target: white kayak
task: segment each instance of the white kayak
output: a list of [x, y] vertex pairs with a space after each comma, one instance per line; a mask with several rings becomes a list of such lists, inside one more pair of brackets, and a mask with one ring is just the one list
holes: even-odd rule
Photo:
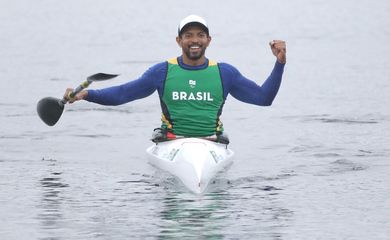
[[191, 191], [195, 193], [203, 193], [211, 180], [215, 178], [217, 174], [225, 169], [233, 163], [232, 158], [234, 154], [233, 150], [228, 149], [226, 144], [217, 143], [212, 141], [196, 138], [179, 138], [181, 139], [172, 140], [158, 143], [150, 147], [146, 150], [149, 156], [149, 162], [154, 166], [169, 173], [177, 178]]

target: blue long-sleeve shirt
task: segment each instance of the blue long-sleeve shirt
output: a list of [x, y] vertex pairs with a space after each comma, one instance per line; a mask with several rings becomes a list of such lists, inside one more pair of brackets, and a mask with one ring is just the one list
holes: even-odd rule
[[[223, 86], [224, 100], [229, 94], [240, 101], [261, 106], [267, 106], [271, 105], [279, 89], [281, 82], [284, 68], [284, 64], [276, 62], [270, 75], [261, 86], [243, 76], [235, 67], [226, 63], [218, 63]], [[168, 62], [161, 62], [151, 67], [139, 78], [121, 85], [98, 90], [88, 90], [87, 101], [93, 102], [104, 105], [120, 105], [138, 99], [144, 98], [152, 94], [157, 90], [160, 97], [162, 97], [165, 79], [167, 75]], [[180, 56], [178, 60], [181, 67], [189, 69], [202, 69], [208, 67], [208, 58], [203, 65], [197, 66], [190, 66], [184, 64]]]

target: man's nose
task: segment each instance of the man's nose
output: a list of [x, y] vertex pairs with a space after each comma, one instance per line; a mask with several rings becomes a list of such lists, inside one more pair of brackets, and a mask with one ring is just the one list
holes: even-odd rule
[[199, 43], [199, 38], [197, 36], [193, 36], [195, 37], [192, 37], [190, 42], [193, 43]]

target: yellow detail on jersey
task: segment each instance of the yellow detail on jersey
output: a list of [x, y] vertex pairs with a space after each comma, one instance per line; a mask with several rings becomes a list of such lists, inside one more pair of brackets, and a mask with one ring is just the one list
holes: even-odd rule
[[172, 58], [168, 60], [168, 63], [178, 65], [178, 63], [177, 58]]
[[216, 132], [223, 132], [223, 124], [219, 119], [218, 122], [216, 129]]
[[163, 123], [167, 126], [168, 129], [172, 129], [172, 125], [171, 124], [166, 118], [164, 114], [162, 114], [162, 119], [161, 119]]
[[217, 62], [212, 60], [209, 60], [209, 62], [208, 66], [213, 66], [217, 65]]
[[[168, 63], [178, 65], [178, 61], [177, 58], [170, 58], [172, 59], [168, 59]], [[212, 60], [209, 60], [208, 66], [213, 66], [217, 65], [217, 62]]]

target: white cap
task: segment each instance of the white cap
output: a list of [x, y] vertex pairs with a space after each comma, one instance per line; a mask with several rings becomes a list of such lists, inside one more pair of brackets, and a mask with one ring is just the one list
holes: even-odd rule
[[204, 29], [207, 34], [209, 34], [208, 24], [207, 24], [206, 20], [199, 16], [195, 15], [191, 14], [193, 15], [190, 15], [181, 20], [181, 21], [178, 28], [178, 34], [180, 35], [182, 31], [187, 25], [191, 24], [195, 24], [199, 25]]

